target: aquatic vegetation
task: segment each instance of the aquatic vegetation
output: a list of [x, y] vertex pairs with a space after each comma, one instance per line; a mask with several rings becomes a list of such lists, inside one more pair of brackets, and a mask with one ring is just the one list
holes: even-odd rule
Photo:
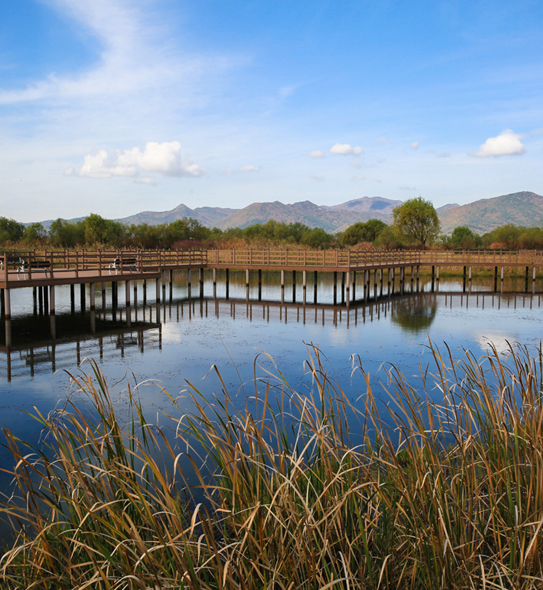
[[[423, 369], [421, 390], [411, 387], [399, 369], [391, 367], [387, 412], [373, 394], [370, 379], [357, 364], [365, 383], [363, 411], [357, 411], [329, 374], [320, 351], [310, 347], [306, 365], [313, 386], [307, 391], [294, 391], [275, 367], [266, 381], [255, 377], [254, 392], [240, 409], [225, 389], [210, 403], [191, 386], [193, 410], [189, 415], [169, 415], [173, 429], [148, 423], [136, 397], [130, 389], [131, 419], [116, 415], [105, 379], [95, 363], [90, 373], [73, 378], [93, 405], [92, 417], [72, 398], [62, 410], [48, 416], [35, 415], [47, 434], [41, 448], [30, 448], [6, 429], [6, 444], [15, 459], [13, 474], [17, 494], [0, 508], [20, 530], [18, 538], [0, 560], [0, 588], [79, 589], [329, 589], [540, 588], [543, 583], [543, 453], [542, 354], [520, 347], [503, 356], [493, 349], [481, 360], [466, 352], [459, 360], [432, 347], [434, 368]], [[180, 466], [181, 451], [189, 456], [200, 485], [191, 488]], [[441, 392], [441, 403], [432, 402], [429, 393], [436, 388]]]

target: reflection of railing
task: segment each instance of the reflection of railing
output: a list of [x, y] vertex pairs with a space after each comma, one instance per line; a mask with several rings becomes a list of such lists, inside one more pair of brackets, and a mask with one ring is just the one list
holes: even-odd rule
[[[157, 323], [126, 319], [126, 324], [120, 325], [120, 321], [109, 320], [104, 316], [97, 320], [97, 312], [91, 312], [86, 316], [88, 324], [80, 325], [73, 321], [73, 316], [52, 316], [32, 334], [33, 338], [29, 339], [25, 323], [40, 321], [33, 317], [5, 321], [6, 341], [0, 347], [0, 354], [5, 357], [5, 362], [0, 363], [0, 378], [5, 377], [9, 381], [15, 376], [29, 371], [32, 377], [36, 371], [50, 370], [55, 371], [59, 368], [72, 369], [88, 356], [103, 359], [104, 355], [117, 354], [124, 356], [125, 349], [138, 347], [141, 352], [146, 348], [157, 346], [161, 348], [162, 339], [161, 326], [157, 317]], [[76, 330], [65, 332], [66, 324], [77, 326]], [[12, 329], [14, 334], [19, 333], [17, 338], [11, 339]], [[46, 325], [49, 325], [50, 334], [46, 334]], [[158, 332], [149, 331], [158, 328]], [[21, 332], [27, 336], [21, 336]]]

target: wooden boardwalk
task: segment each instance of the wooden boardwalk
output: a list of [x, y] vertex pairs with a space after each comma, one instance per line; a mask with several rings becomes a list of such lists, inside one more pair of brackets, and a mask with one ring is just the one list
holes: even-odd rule
[[284, 287], [286, 272], [302, 272], [304, 288], [307, 272], [333, 272], [337, 282], [337, 273], [341, 273], [341, 280], [349, 295], [350, 285], [356, 283], [356, 273], [364, 273], [363, 284], [368, 286], [373, 272], [373, 283], [383, 282], [386, 271], [388, 284], [395, 279], [395, 272], [399, 273], [400, 281], [408, 280], [406, 270], [410, 269], [410, 280], [418, 280], [421, 267], [432, 267], [432, 279], [439, 281], [440, 268], [463, 268], [464, 278], [468, 272], [471, 280], [472, 267], [494, 269], [495, 285], [500, 271], [500, 278], [503, 282], [505, 267], [525, 268], [527, 282], [530, 273], [534, 283], [538, 271], [543, 265], [543, 252], [534, 250], [506, 251], [376, 251], [324, 250], [320, 251], [279, 249], [233, 250], [205, 250], [183, 251], [166, 250], [50, 251], [12, 251], [0, 256], [0, 291], [2, 312], [7, 319], [11, 316], [10, 294], [12, 290], [24, 288], [42, 289], [41, 296], [48, 299], [50, 312], [54, 313], [54, 289], [58, 285], [73, 285], [90, 285], [90, 307], [94, 309], [95, 287], [100, 283], [105, 293], [105, 283], [111, 282], [116, 294], [118, 282], [125, 282], [128, 302], [130, 282], [141, 281], [154, 280], [156, 284], [156, 298], [158, 302], [166, 282], [171, 281], [173, 270], [186, 269], [190, 275], [193, 270], [199, 273], [200, 295], [203, 296], [203, 271], [210, 268], [213, 272], [213, 284], [216, 284], [218, 270], [225, 270], [227, 286], [229, 270], [245, 270], [247, 286], [250, 272], [257, 269], [261, 286], [263, 270], [281, 272], [281, 286]]

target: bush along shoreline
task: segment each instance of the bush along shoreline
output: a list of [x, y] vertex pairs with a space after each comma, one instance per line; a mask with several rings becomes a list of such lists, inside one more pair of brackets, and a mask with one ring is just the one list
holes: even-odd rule
[[192, 412], [181, 417], [167, 416], [199, 482], [192, 493], [180, 468], [179, 451], [165, 428], [148, 423], [133, 390], [129, 389], [131, 404], [130, 420], [118, 418], [104, 376], [94, 362], [90, 372], [73, 378], [92, 406], [94, 419], [71, 397], [63, 409], [48, 416], [34, 415], [46, 433], [42, 448], [31, 448], [6, 429], [5, 444], [13, 456], [14, 497], [4, 502], [0, 510], [21, 533], [0, 559], [0, 588], [5, 589], [346, 589], [535, 589], [543, 586], [543, 352], [515, 346], [504, 356], [493, 347], [481, 360], [466, 352], [459, 359], [430, 345], [433, 356], [431, 368], [423, 372], [421, 389], [414, 390], [398, 368], [390, 368], [386, 416], [372, 391], [370, 379], [361, 368], [365, 386], [362, 410], [355, 410], [344, 391], [329, 377], [320, 352], [310, 346], [306, 365], [313, 382], [309, 391], [297, 392], [284, 381], [278, 368], [266, 383], [255, 378], [254, 393], [243, 407], [235, 406], [226, 389], [211, 403], [192, 387]]

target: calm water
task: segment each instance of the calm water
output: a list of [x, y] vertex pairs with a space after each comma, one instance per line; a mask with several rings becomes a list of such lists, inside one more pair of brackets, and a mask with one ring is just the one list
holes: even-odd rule
[[[45, 415], [63, 401], [71, 390], [69, 372], [90, 370], [86, 358], [96, 359], [106, 375], [120, 412], [126, 405], [126, 382], [146, 382], [138, 391], [149, 420], [159, 419], [160, 411], [171, 407], [159, 385], [180, 398], [183, 409], [190, 410], [189, 401], [183, 401], [188, 380], [209, 398], [222, 392], [220, 384], [213, 372], [205, 379], [212, 365], [218, 366], [226, 385], [240, 403], [251, 393], [256, 359], [264, 368], [273, 369], [261, 351], [269, 354], [294, 388], [310, 385], [303, 362], [308, 358], [308, 344], [317, 345], [325, 355], [330, 372], [355, 401], [365, 390], [361, 377], [352, 375], [351, 355], [358, 355], [378, 391], [380, 381], [386, 384], [388, 362], [398, 366], [414, 384], [420, 381], [419, 363], [429, 364], [428, 338], [440, 346], [445, 342], [460, 355], [463, 347], [479, 355], [486, 351], [489, 339], [504, 351], [507, 342], [519, 342], [536, 346], [542, 337], [541, 281], [535, 285], [536, 294], [523, 294], [524, 280], [505, 280], [503, 294], [492, 294], [492, 280], [474, 279], [470, 293], [463, 293], [461, 279], [442, 279], [437, 294], [426, 279], [422, 280], [419, 291], [363, 304], [333, 305], [331, 277], [321, 276], [317, 287], [317, 305], [313, 305], [314, 285], [309, 283], [304, 307], [302, 284], [286, 286], [283, 306], [277, 277], [267, 277], [258, 302], [258, 289], [251, 286], [248, 303], [244, 275], [233, 275], [229, 300], [225, 300], [225, 284], [217, 285], [217, 299], [207, 297], [214, 289], [206, 278], [204, 299], [189, 299], [185, 277], [175, 275], [172, 291], [166, 290], [167, 301], [158, 307], [154, 301], [154, 285], [149, 288], [147, 304], [142, 303], [142, 286], [138, 285], [138, 303], [127, 316], [123, 301], [124, 289], [119, 289], [119, 309], [112, 309], [110, 289], [106, 294], [107, 307], [104, 311], [98, 295], [96, 313], [81, 313], [77, 288], [76, 309], [72, 311], [69, 288], [56, 290], [57, 314], [53, 321], [48, 315], [32, 314], [32, 291], [14, 291], [10, 350], [6, 349], [5, 328], [0, 339], [0, 425], [9, 427], [25, 440], [37, 442], [41, 432], [24, 411], [36, 408]], [[9, 454], [0, 449], [0, 466], [10, 465]], [[7, 478], [0, 475], [0, 489], [5, 489]], [[192, 297], [197, 293], [197, 285], [192, 286]], [[363, 294], [359, 285], [357, 295]]]

